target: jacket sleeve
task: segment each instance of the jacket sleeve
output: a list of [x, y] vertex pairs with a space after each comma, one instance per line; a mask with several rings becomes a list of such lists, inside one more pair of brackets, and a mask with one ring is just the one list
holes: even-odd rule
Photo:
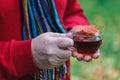
[[83, 10], [78, 1], [79, 0], [67, 0], [67, 5], [63, 20], [65, 27], [66, 28], [70, 28], [76, 25], [85, 25], [89, 24], [89, 23], [86, 17], [83, 12]]
[[18, 77], [18, 78], [27, 74], [29, 74], [35, 71], [36, 70], [33, 60], [31, 52], [31, 40], [21, 41], [17, 41], [13, 40], [9, 42], [0, 42], [0, 79], [5, 78]]

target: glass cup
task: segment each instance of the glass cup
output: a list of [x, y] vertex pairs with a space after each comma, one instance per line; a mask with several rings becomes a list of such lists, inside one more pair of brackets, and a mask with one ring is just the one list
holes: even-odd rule
[[83, 54], [83, 56], [90, 55], [88, 56], [93, 56], [94, 52], [95, 54], [96, 52], [99, 48], [102, 42], [102, 40], [101, 33], [98, 31], [94, 33], [87, 33], [82, 30], [81, 31], [77, 30], [74, 30], [79, 28], [76, 28], [71, 31], [70, 32], [72, 33], [72, 37], [71, 37], [74, 41], [74, 47], [76, 52], [80, 54]]

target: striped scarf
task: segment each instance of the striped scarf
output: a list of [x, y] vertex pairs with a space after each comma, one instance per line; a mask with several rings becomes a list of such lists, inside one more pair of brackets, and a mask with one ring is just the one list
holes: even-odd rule
[[[34, 38], [40, 34], [43, 33], [52, 31], [53, 32], [65, 33], [65, 29], [64, 29], [60, 19], [58, 15], [54, 1], [55, 0], [21, 0], [22, 2], [21, 1], [22, 7], [22, 17], [23, 15], [22, 21], [23, 25], [22, 23], [22, 36], [23, 40]], [[67, 73], [67, 69], [66, 64], [64, 64], [58, 67], [53, 68], [55, 69], [40, 69], [35, 73], [31, 74], [31, 76], [33, 79], [34, 80], [62, 80], [62, 79], [65, 75]]]

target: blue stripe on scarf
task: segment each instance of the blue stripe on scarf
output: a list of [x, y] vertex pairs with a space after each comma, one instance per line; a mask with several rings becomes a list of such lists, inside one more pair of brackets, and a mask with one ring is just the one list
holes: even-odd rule
[[66, 33], [66, 32], [63, 26], [60, 21], [60, 19], [57, 12], [56, 7], [54, 3], [54, 0], [50, 0], [51, 4], [51, 5], [53, 9], [52, 8], [55, 18], [55, 22], [56, 20], [57, 25], [60, 29], [62, 33]]
[[22, 26], [22, 39], [25, 40], [27, 39], [26, 32], [24, 24], [22, 24], [23, 28]]
[[45, 32], [50, 32], [50, 28], [48, 23], [46, 19], [41, 5], [40, 6], [41, 2], [38, 0], [37, 1], [38, 9], [37, 7], [40, 18], [41, 21], [45, 30]]
[[55, 32], [60, 32], [60, 30], [58, 29], [53, 21], [52, 16], [51, 17], [52, 13], [50, 11], [49, 7], [47, 6], [49, 5], [45, 3], [48, 3], [43, 0], [40, 0], [42, 7], [44, 11], [44, 13], [46, 17], [48, 22], [49, 22], [50, 26], [54, 31]]
[[36, 15], [38, 19], [39, 24], [42, 31], [43, 32], [45, 32], [44, 27], [43, 29], [42, 24], [39, 18], [39, 16], [38, 12], [36, 8], [37, 4], [36, 0], [30, 0], [31, 5], [34, 15]]
[[35, 22], [35, 20], [33, 14], [33, 13], [29, 0], [28, 1], [28, 8], [29, 18], [29, 22], [30, 26], [29, 24], [31, 33], [32, 38], [36, 37], [38, 34], [37, 27], [35, 26], [37, 26]]

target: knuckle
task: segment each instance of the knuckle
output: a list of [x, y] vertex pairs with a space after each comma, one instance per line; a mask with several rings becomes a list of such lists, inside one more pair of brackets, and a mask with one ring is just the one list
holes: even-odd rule
[[55, 59], [51, 58], [49, 59], [49, 63], [51, 66], [55, 66], [54, 67], [58, 65], [58, 63]]
[[53, 34], [53, 32], [47, 32], [44, 34]]
[[59, 43], [63, 42], [63, 39], [61, 38], [56, 38], [55, 41], [57, 43]]
[[54, 50], [49, 48], [50, 49], [46, 49], [46, 53], [51, 56], [54, 55], [55, 55], [55, 51]]

